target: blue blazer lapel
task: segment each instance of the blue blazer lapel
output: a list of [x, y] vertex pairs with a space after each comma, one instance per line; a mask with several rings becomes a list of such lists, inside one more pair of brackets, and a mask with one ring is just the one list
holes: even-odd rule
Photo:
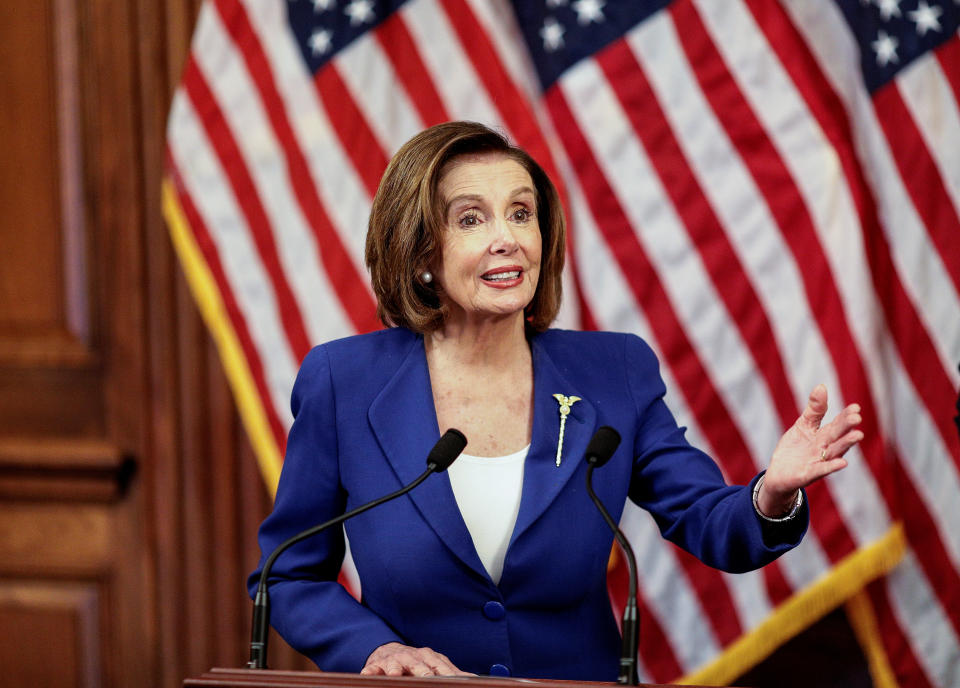
[[[531, 447], [525, 463], [521, 502], [516, 524], [511, 540], [511, 545], [541, 516], [584, 462], [584, 453], [596, 426], [597, 416], [594, 406], [579, 387], [567, 379], [557, 367], [540, 341], [534, 336], [532, 343], [534, 378], [534, 411]], [[560, 405], [553, 395], [558, 393], [567, 396], [578, 396], [582, 399], [573, 404], [566, 419], [560, 467], [555, 466], [560, 426]]]
[[[425, 470], [428, 453], [440, 436], [432, 394], [432, 390], [422, 337], [417, 336], [394, 375], [373, 401], [368, 412], [368, 419], [381, 448], [402, 484], [410, 483]], [[445, 472], [431, 477], [408, 494], [424, 519], [452, 552], [466, 564], [482, 575], [486, 574], [461, 515], [452, 491], [448, 476]]]

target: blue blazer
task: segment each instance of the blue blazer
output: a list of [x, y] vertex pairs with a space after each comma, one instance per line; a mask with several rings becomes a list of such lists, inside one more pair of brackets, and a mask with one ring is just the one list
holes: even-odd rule
[[[761, 567], [798, 543], [806, 528], [808, 512], [786, 525], [764, 523], [754, 512], [749, 486], [726, 486], [714, 461], [688, 444], [662, 399], [665, 390], [653, 352], [634, 335], [551, 330], [530, 337], [534, 375], [534, 408], [531, 446], [525, 463], [520, 508], [499, 585], [494, 585], [478, 557], [445, 473], [431, 476], [413, 492], [346, 522], [345, 528], [362, 587], [362, 604], [336, 582], [346, 546], [337, 529], [298, 544], [277, 559], [270, 581], [272, 624], [291, 645], [329, 671], [358, 672], [374, 648], [391, 641], [434, 648], [466, 671], [543, 678], [616, 680], [620, 639], [607, 591], [605, 571], [613, 537], [586, 493], [584, 451], [596, 428], [607, 424], [619, 430], [623, 440], [610, 462], [594, 474], [595, 490], [617, 520], [628, 497], [651, 513], [664, 536], [710, 565], [731, 572]], [[259, 531], [264, 556], [293, 534], [397, 489], [424, 471], [426, 457], [439, 434], [422, 336], [397, 328], [327, 343], [312, 350], [302, 364], [292, 396], [293, 422], [274, 509]], [[561, 466], [555, 465], [560, 415], [555, 393], [580, 396], [567, 419]], [[260, 571], [250, 577], [251, 595]]]

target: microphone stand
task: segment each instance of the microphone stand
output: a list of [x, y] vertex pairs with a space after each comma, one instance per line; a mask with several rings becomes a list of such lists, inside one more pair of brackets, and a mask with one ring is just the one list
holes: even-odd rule
[[346, 520], [403, 495], [415, 488], [434, 472], [443, 472], [453, 462], [466, 445], [466, 438], [457, 430], [449, 428], [430, 452], [427, 469], [412, 482], [396, 491], [301, 532], [280, 544], [267, 559], [262, 568], [255, 597], [251, 630], [250, 657], [246, 668], [255, 669], [266, 669], [270, 612], [267, 581], [273, 565], [278, 556], [290, 547], [331, 527], [340, 524]]
[[[637, 568], [635, 555], [630, 544], [594, 491], [592, 483], [592, 475], [595, 468], [601, 466], [609, 460], [620, 441], [619, 435], [611, 428], [605, 426], [600, 428], [591, 440], [586, 453], [588, 464], [586, 475], [586, 487], [588, 494], [612, 531], [627, 560], [629, 572], [629, 582], [628, 595], [623, 612], [621, 627], [622, 635], [620, 670], [617, 682], [624, 685], [637, 686], [639, 682], [637, 668], [637, 652], [639, 632], [639, 615], [637, 599]], [[602, 437], [604, 431], [609, 431]]]

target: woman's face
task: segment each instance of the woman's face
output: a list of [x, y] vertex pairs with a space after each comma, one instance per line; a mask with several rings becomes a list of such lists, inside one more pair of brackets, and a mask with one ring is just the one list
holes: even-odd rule
[[434, 272], [450, 310], [448, 322], [465, 321], [522, 313], [533, 298], [539, 278], [542, 242], [536, 210], [534, 185], [528, 172], [517, 162], [500, 153], [458, 156], [447, 163], [441, 175], [438, 190], [444, 202], [444, 230], [440, 268]]

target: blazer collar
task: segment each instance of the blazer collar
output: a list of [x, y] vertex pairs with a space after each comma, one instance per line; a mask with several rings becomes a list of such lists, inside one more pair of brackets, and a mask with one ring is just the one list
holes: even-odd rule
[[[531, 338], [534, 380], [534, 404], [531, 446], [525, 464], [520, 508], [511, 541], [511, 546], [546, 510], [582, 464], [585, 450], [596, 424], [596, 411], [581, 387], [571, 382], [554, 363], [540, 337]], [[402, 484], [410, 482], [425, 470], [427, 454], [440, 436], [422, 336], [415, 336], [397, 371], [371, 404], [367, 416], [377, 440]], [[429, 478], [408, 495], [424, 519], [454, 554], [481, 575], [487, 575], [473, 545], [472, 539], [460, 513], [447, 474], [443, 473]], [[572, 405], [565, 424], [561, 466], [555, 466], [560, 426], [560, 406], [553, 394], [582, 397]]]
[[[570, 381], [556, 365], [541, 337], [534, 336], [531, 341], [534, 375], [534, 411], [531, 447], [525, 463], [521, 502], [516, 525], [511, 540], [511, 545], [543, 514], [583, 463], [585, 451], [596, 425], [596, 410], [581, 386]], [[570, 408], [565, 424], [560, 467], [556, 466], [556, 459], [561, 419], [559, 403], [553, 394], [581, 397]]]
[[[382, 449], [402, 484], [410, 483], [426, 469], [426, 458], [440, 436], [422, 336], [415, 336], [407, 353], [396, 372], [373, 401], [368, 413], [369, 422]], [[453, 553], [481, 575], [485, 575], [485, 569], [476, 552], [472, 539], [459, 511], [448, 476], [445, 472], [430, 477], [408, 495], [424, 519]]]

